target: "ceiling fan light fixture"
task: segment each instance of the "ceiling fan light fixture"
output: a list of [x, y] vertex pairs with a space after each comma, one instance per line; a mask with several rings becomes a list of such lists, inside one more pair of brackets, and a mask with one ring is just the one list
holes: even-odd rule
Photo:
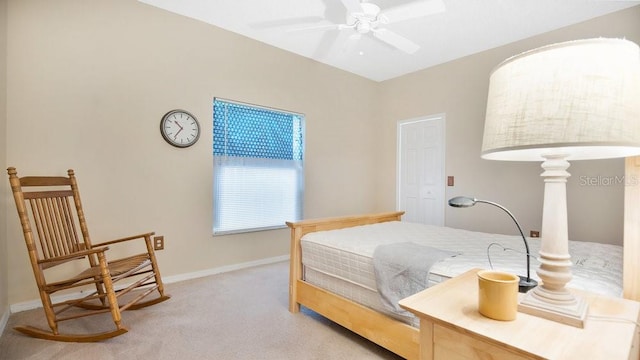
[[370, 3], [361, 3], [361, 11], [347, 13], [346, 23], [351, 26], [354, 26], [356, 31], [361, 34], [369, 33], [372, 29], [376, 27], [379, 22], [378, 17], [380, 11], [380, 7], [374, 4]]
[[361, 34], [365, 34], [371, 31], [372, 27], [372, 24], [368, 22], [363, 22], [361, 21], [357, 23], [356, 28], [357, 32]]

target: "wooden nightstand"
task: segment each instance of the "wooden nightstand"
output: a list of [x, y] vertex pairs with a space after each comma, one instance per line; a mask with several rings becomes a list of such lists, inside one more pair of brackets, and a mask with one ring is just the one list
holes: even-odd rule
[[638, 343], [640, 332], [635, 323], [639, 321], [640, 303], [634, 301], [603, 296], [574, 290], [589, 301], [589, 312], [583, 329], [559, 323], [518, 312], [516, 320], [504, 322], [490, 319], [479, 314], [477, 304], [478, 300], [477, 269], [475, 269], [399, 301], [401, 307], [413, 313], [420, 318], [420, 359], [444, 359], [448, 360], [467, 359], [608, 359], [638, 359], [640, 354]]

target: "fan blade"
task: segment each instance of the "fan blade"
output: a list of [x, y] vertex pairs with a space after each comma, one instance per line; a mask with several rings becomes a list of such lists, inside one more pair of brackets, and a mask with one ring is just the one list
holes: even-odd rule
[[330, 30], [341, 29], [346, 25], [340, 24], [321, 24], [317, 25], [313, 25], [302, 27], [298, 27], [290, 28], [285, 31], [289, 32], [298, 32], [319, 31], [323, 31]]
[[306, 17], [292, 18], [285, 19], [273, 20], [258, 22], [250, 24], [250, 28], [261, 29], [280, 28], [290, 26], [303, 25], [313, 23], [317, 23], [324, 20], [324, 18], [319, 16], [310, 16]]
[[326, 31], [322, 36], [320, 41], [312, 56], [313, 59], [324, 59], [329, 54], [341, 32], [330, 31]]
[[348, 13], [362, 13], [363, 11], [361, 4], [359, 0], [341, 0], [346, 9], [347, 9]]
[[420, 49], [420, 46], [410, 40], [391, 31], [383, 28], [384, 29], [372, 29], [373, 35], [380, 40], [392, 46], [409, 54], [412, 54], [416, 52]]
[[343, 56], [342, 53], [349, 52], [350, 48], [354, 42], [350, 40], [351, 32], [342, 31], [338, 32], [333, 32], [326, 32], [323, 36], [313, 55], [313, 59], [324, 59], [333, 54], [337, 56]]
[[414, 2], [387, 9], [381, 12], [380, 16], [381, 22], [389, 24], [390, 23], [398, 22], [420, 17], [431, 15], [443, 12], [446, 10], [445, 5], [442, 0], [419, 0]]

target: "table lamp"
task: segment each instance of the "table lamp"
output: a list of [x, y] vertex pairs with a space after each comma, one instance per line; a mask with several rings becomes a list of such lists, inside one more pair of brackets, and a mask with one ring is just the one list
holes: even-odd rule
[[629, 40], [600, 38], [564, 42], [535, 49], [505, 60], [492, 71], [490, 78], [481, 157], [490, 160], [525, 161], [541, 161], [543, 170], [544, 198], [539, 257], [540, 265], [536, 272], [541, 280], [540, 285], [528, 292], [519, 304], [519, 311], [577, 327], [583, 327], [587, 312], [586, 301], [568, 290], [566, 286], [572, 278], [568, 239], [566, 185], [570, 160], [600, 159], [640, 155], [640, 48]]

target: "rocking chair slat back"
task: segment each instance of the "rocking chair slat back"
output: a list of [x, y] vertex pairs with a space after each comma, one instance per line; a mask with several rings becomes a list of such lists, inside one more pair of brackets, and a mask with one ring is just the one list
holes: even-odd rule
[[[35, 228], [25, 231], [27, 246], [34, 249], [37, 262], [68, 255], [72, 255], [76, 252], [91, 248], [88, 234], [81, 231], [86, 228], [84, 217], [80, 217], [82, 210], [77, 185], [74, 180], [74, 173], [70, 171], [69, 178], [59, 177], [29, 177], [17, 178], [11, 187], [34, 188], [32, 192], [22, 189], [21, 194], [24, 200], [25, 207], [23, 211], [19, 211], [20, 215], [28, 218], [23, 224], [30, 224]], [[65, 188], [61, 190], [52, 190], [53, 186]], [[47, 263], [43, 265], [44, 269], [48, 267]], [[43, 185], [49, 189], [42, 190]]]
[[43, 198], [33, 198], [29, 199], [30, 211], [36, 231], [35, 234], [38, 239], [41, 250], [41, 255], [43, 259], [47, 259], [71, 254], [80, 250], [81, 246], [74, 216], [75, 211], [71, 208], [68, 197], [47, 197]]

